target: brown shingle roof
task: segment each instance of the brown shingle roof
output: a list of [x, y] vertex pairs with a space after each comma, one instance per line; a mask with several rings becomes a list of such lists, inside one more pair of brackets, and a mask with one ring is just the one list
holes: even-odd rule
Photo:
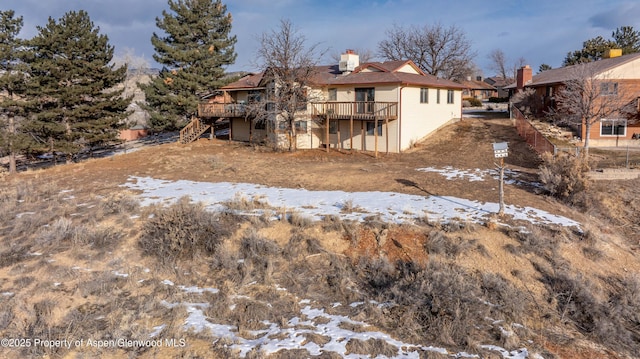
[[[344, 85], [362, 85], [385, 84], [409, 85], [453, 89], [462, 89], [466, 87], [452, 81], [441, 79], [429, 74], [418, 74], [399, 72], [398, 70], [405, 65], [409, 64], [420, 71], [418, 67], [408, 60], [402, 61], [374, 62], [363, 64], [350, 73], [344, 74], [340, 72], [337, 65], [316, 66], [316, 71], [313, 77], [313, 82], [319, 86]], [[260, 73], [246, 76], [235, 82], [227, 85], [221, 88], [223, 90], [240, 90], [260, 87], [263, 79], [264, 73]], [[373, 67], [380, 71], [363, 72], [362, 70]]]
[[238, 80], [223, 87], [221, 87], [221, 90], [239, 90], [246, 89], [259, 88], [264, 75], [264, 71], [259, 73], [247, 75]]
[[496, 90], [496, 88], [488, 83], [487, 83], [483, 81], [476, 81], [470, 80], [472, 81], [460, 81], [461, 85], [468, 89], [477, 90]]
[[[544, 71], [532, 77], [532, 81], [524, 86], [527, 87], [535, 87], [544, 85], [557, 84], [563, 83], [569, 80], [574, 76], [576, 68], [583, 67], [590, 73], [596, 74], [600, 74], [627, 63], [635, 60], [640, 59], [640, 53], [635, 53], [627, 55], [580, 64], [573, 65]], [[505, 87], [509, 89], [517, 87], [515, 83]]]

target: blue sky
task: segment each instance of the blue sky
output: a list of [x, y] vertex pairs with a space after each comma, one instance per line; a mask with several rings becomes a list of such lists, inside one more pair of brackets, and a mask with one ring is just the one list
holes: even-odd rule
[[[351, 0], [229, 0], [224, 2], [234, 19], [232, 31], [237, 37], [236, 51], [238, 55], [236, 62], [229, 70], [255, 70], [254, 57], [259, 35], [277, 27], [281, 19], [289, 19], [310, 44], [319, 43], [321, 48], [328, 49], [325, 64], [333, 62], [331, 55], [338, 54], [348, 48], [376, 51], [378, 43], [385, 38], [385, 31], [395, 25], [421, 25], [439, 23], [445, 26], [455, 25], [464, 31], [477, 54], [475, 61], [486, 77], [496, 75], [489, 70], [488, 54], [495, 49], [500, 49], [506, 54], [509, 64], [522, 57], [536, 70], [542, 62], [559, 68], [567, 52], [582, 48], [583, 41], [598, 35], [608, 38], [616, 27], [629, 25], [640, 31], [640, 2], [616, 0], [494, 0], [490, 1], [470, 0], [399, 0], [377, 1]], [[84, 9], [121, 55], [128, 48], [138, 56], [146, 58], [154, 67], [151, 57], [154, 52], [149, 40], [153, 32], [159, 32], [154, 21], [168, 8], [167, 0], [2, 0], [0, 10], [12, 9], [25, 20], [22, 37], [29, 38], [37, 33], [36, 26], [44, 26], [49, 16], [58, 20], [66, 11]]]

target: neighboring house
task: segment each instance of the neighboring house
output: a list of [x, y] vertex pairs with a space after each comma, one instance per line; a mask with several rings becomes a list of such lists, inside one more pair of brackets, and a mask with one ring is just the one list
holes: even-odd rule
[[502, 77], [498, 76], [492, 76], [494, 77], [485, 78], [484, 81], [492, 86], [496, 89], [497, 93], [497, 97], [502, 98], [509, 97], [509, 90], [504, 88], [509, 85], [513, 82], [511, 78], [506, 79]]
[[[341, 58], [340, 64], [316, 67], [312, 86], [308, 90], [309, 98], [306, 108], [301, 108], [295, 123], [296, 135], [296, 148], [302, 149], [317, 148], [334, 148], [392, 152], [402, 152], [446, 124], [461, 118], [462, 108], [462, 85], [424, 73], [411, 61], [370, 62], [360, 65], [358, 55], [348, 50]], [[246, 76], [220, 89], [227, 95], [216, 98], [225, 98], [224, 103], [202, 102], [199, 107], [199, 119], [194, 120], [197, 131], [183, 130], [183, 142], [191, 141], [206, 131], [206, 126], [224, 119], [229, 119], [231, 139], [241, 141], [283, 143], [282, 139], [288, 131], [283, 131], [275, 116], [268, 121], [264, 118], [251, 118], [250, 108], [252, 104], [259, 103], [268, 111], [269, 107], [268, 97], [275, 85], [267, 81], [263, 73]]]
[[460, 81], [460, 84], [465, 87], [462, 93], [463, 98], [467, 98], [471, 97], [480, 100], [487, 100], [492, 97], [498, 97], [498, 92], [496, 88], [488, 83], [482, 80], [482, 76], [478, 76], [476, 80], [472, 80], [469, 76], [466, 81]]
[[[563, 87], [565, 82], [575, 76], [576, 66], [583, 66], [601, 82], [600, 88], [609, 91], [609, 96], [619, 96], [625, 104], [633, 106], [633, 113], [620, 114], [612, 118], [602, 118], [598, 124], [592, 125], [589, 136], [590, 146], [595, 147], [628, 145], [633, 146], [640, 146], [640, 124], [638, 118], [640, 91], [640, 53], [611, 57], [588, 63], [547, 70], [533, 76], [532, 70], [528, 65], [518, 69], [516, 82], [506, 87], [513, 93], [528, 88], [534, 89], [538, 104], [534, 108], [539, 116], [550, 108], [554, 108], [556, 104], [555, 94]], [[583, 125], [578, 130], [582, 139], [587, 137]], [[605, 92], [602, 96], [608, 96]]]

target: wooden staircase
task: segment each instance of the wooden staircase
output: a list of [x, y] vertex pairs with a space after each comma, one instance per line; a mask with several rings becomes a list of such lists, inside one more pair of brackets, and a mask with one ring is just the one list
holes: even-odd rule
[[185, 144], [190, 143], [196, 140], [204, 133], [212, 127], [205, 124], [198, 118], [194, 117], [189, 124], [186, 125], [180, 132], [180, 143]]

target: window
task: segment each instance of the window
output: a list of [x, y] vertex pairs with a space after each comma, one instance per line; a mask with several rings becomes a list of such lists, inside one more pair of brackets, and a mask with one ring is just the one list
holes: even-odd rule
[[420, 91], [420, 103], [428, 103], [428, 88], [421, 88]]
[[336, 120], [333, 120], [329, 121], [329, 133], [332, 134], [337, 134], [338, 132], [338, 121]]
[[601, 94], [604, 95], [617, 95], [618, 93], [618, 83], [612, 82], [602, 82], [600, 86]]
[[[367, 121], [366, 124], [366, 134], [369, 135], [374, 135], [375, 121]], [[377, 134], [378, 136], [382, 136], [382, 121], [378, 122], [378, 129]]]
[[626, 120], [622, 119], [601, 119], [601, 125], [600, 136], [626, 136], [626, 129], [627, 125]]
[[335, 88], [329, 88], [328, 91], [328, 101], [337, 101], [337, 89]]
[[259, 130], [265, 130], [266, 128], [266, 120], [259, 120], [255, 122], [254, 129]]
[[295, 121], [295, 128], [296, 132], [307, 133], [307, 121], [299, 120], [300, 121]]
[[439, 104], [440, 104], [440, 89], [437, 89], [436, 103]]
[[453, 104], [454, 102], [454, 91], [452, 90], [447, 90], [447, 103], [449, 104]]
[[546, 96], [548, 97], [552, 97], [553, 95], [553, 87], [551, 86], [547, 86], [546, 89]]
[[248, 102], [251, 103], [256, 103], [261, 101], [261, 92], [256, 90], [250, 90], [248, 93]]
[[375, 93], [375, 88], [355, 88], [355, 99], [357, 104], [356, 113], [372, 113], [374, 109]]

